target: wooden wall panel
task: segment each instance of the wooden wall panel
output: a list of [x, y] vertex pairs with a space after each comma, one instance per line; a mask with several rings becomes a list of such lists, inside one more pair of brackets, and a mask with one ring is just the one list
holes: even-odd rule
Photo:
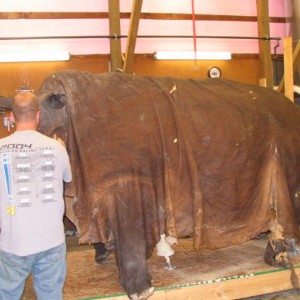
[[66, 62], [40, 62], [28, 63], [4, 63], [0, 64], [0, 78], [2, 79], [0, 85], [0, 96], [11, 96], [15, 94], [15, 90], [19, 88], [23, 83], [24, 79], [29, 82], [30, 89], [38, 90], [45, 77], [54, 72], [62, 70], [76, 70], [87, 71], [95, 73], [99, 73], [108, 72], [109, 68], [109, 55], [92, 55], [90, 56], [72, 56], [71, 60]]
[[[227, 79], [239, 81], [256, 85], [258, 83], [259, 65], [259, 61], [258, 56], [234, 56], [232, 60], [226, 61], [198, 61], [197, 65], [197, 69], [194, 69], [194, 61], [158, 61], [153, 59], [152, 55], [135, 55], [133, 71], [136, 75], [180, 77], [187, 78], [207, 78], [207, 73], [209, 68], [214, 65], [220, 67], [222, 71], [222, 77]], [[95, 73], [100, 73], [109, 72], [109, 55], [93, 55], [89, 56], [72, 56], [70, 61], [66, 62], [21, 63], [2, 63], [0, 69], [0, 79], [1, 77], [0, 92], [0, 96], [13, 96], [16, 90], [22, 85], [24, 80], [29, 82], [29, 87], [37, 92], [45, 77], [56, 71], [69, 69], [87, 71]]]
[[197, 68], [194, 70], [194, 61], [159, 61], [153, 60], [151, 56], [139, 56], [135, 58], [135, 63], [134, 70], [136, 74], [169, 77], [195, 78], [202, 79], [207, 78], [208, 70], [213, 66], [218, 66], [221, 70], [222, 74], [222, 78], [257, 85], [259, 76], [259, 61], [258, 57], [239, 58], [237, 57], [227, 61], [197, 61]]

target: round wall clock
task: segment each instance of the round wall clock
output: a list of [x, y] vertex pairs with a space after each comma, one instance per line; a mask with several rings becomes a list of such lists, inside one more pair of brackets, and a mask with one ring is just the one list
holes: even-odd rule
[[215, 66], [211, 67], [208, 71], [208, 76], [211, 78], [220, 78], [221, 76], [221, 69], [218, 67]]

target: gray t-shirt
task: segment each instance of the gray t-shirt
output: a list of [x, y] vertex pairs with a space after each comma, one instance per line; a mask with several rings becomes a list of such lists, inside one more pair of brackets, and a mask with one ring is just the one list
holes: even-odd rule
[[65, 148], [59, 142], [40, 133], [32, 130], [27, 130], [23, 131], [17, 131], [11, 135], [0, 140], [0, 249], [6, 252], [12, 253], [20, 256], [24, 256], [44, 251], [62, 244], [65, 240], [63, 222], [62, 222], [64, 211], [63, 188], [63, 181], [70, 182], [72, 178], [69, 158]]

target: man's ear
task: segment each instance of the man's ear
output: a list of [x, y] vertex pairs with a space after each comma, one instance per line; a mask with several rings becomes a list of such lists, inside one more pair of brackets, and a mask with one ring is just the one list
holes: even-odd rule
[[11, 132], [11, 125], [12, 127], [14, 122], [15, 124], [15, 119], [14, 115], [12, 111], [10, 111], [10, 115], [9, 117], [8, 124], [7, 128], [8, 132]]
[[36, 120], [38, 126], [40, 119], [40, 111], [38, 111], [36, 115]]

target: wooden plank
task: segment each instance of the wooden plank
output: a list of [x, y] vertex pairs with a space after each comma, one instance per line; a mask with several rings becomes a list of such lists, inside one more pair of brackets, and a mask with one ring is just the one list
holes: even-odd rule
[[133, 69], [134, 52], [136, 43], [138, 29], [143, 0], [134, 0], [132, 6], [132, 11], [130, 21], [128, 36], [126, 47], [125, 58], [123, 70], [126, 73], [131, 73]]
[[[300, 58], [300, 39], [297, 43], [297, 44], [293, 52], [293, 70], [295, 70], [295, 68]], [[285, 83], [284, 75], [282, 79], [279, 84], [277, 90], [278, 92], [282, 92], [284, 89], [284, 84], [285, 86], [284, 81]]]
[[[223, 15], [201, 14], [195, 14], [195, 20], [200, 21], [226, 21], [249, 22], [257, 22], [257, 17], [255, 16], [251, 16], [229, 15]], [[141, 13], [141, 19], [145, 19], [168, 20], [191, 20], [193, 15], [189, 14], [183, 14], [161, 13]], [[270, 17], [270, 22], [273, 23], [288, 23], [287, 19], [282, 17]], [[291, 18], [289, 18], [290, 20], [291, 22]]]
[[110, 57], [111, 71], [115, 73], [118, 69], [122, 69], [123, 65], [122, 61], [121, 44], [120, 38], [117, 37], [120, 36], [121, 32], [120, 21], [120, 9], [119, 0], [108, 0], [109, 12], [109, 26], [110, 36], [116, 36], [116, 38], [111, 38], [110, 41]]
[[285, 82], [284, 80], [285, 90], [285, 96], [288, 98], [292, 101], [294, 101], [293, 82], [294, 82], [293, 73], [293, 58], [292, 41], [292, 37], [285, 37], [284, 40], [283, 44], [284, 48], [284, 74]]
[[[109, 12], [0, 12], [0, 19], [109, 19]], [[226, 15], [199, 14], [198, 14], [194, 15], [196, 20], [207, 21], [226, 21], [249, 22], [257, 22], [257, 16]], [[167, 20], [192, 20], [192, 14], [161, 13], [141, 13], [140, 19]], [[270, 17], [270, 23], [289, 23], [291, 20], [291, 18], [279, 17]], [[120, 12], [120, 19], [129, 19], [131, 16], [131, 12]]]
[[[291, 270], [282, 270], [258, 274], [251, 274], [237, 275], [227, 278], [216, 279], [219, 281], [217, 283], [214, 279], [212, 282], [203, 281], [205, 282], [187, 284], [186, 286], [172, 287], [155, 290], [153, 295], [148, 299], [155, 300], [196, 300], [203, 299], [207, 300], [230, 299], [237, 299], [256, 296], [266, 294], [293, 289], [294, 289], [290, 279], [291, 275]], [[111, 297], [104, 297], [108, 300], [128, 300], [127, 295], [116, 295]], [[295, 272], [296, 276], [300, 276], [300, 269], [296, 267]], [[103, 299], [102, 297], [92, 299]]]
[[[273, 69], [271, 51], [271, 44], [270, 40], [259, 40], [259, 45], [260, 67], [260, 78], [266, 78], [266, 86], [273, 89]], [[269, 14], [269, 0], [256, 0], [257, 6], [258, 30], [258, 37], [270, 37]]]
[[[237, 299], [265, 294], [275, 292], [293, 289], [293, 287], [290, 281], [290, 270], [283, 270], [285, 271], [262, 274], [248, 274], [240, 276], [239, 275], [233, 276], [233, 279], [224, 279], [219, 282], [207, 283], [169, 290], [159, 291], [155, 292], [152, 300], [168, 300], [166, 299], [181, 300], [185, 299], [192, 300], [205, 299], [209, 300], [224, 299]], [[300, 276], [300, 270], [296, 268], [296, 274]], [[235, 280], [234, 277], [238, 277]]]

